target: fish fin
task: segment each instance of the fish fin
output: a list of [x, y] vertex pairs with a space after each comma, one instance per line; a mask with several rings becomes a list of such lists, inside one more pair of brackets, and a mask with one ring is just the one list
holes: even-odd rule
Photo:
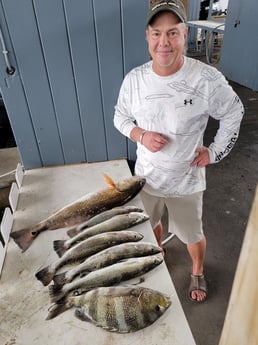
[[44, 268], [36, 273], [35, 275], [38, 280], [41, 281], [44, 286], [46, 286], [50, 283], [54, 276], [55, 272], [52, 272], [49, 270], [50, 266], [48, 266]]
[[65, 248], [65, 242], [67, 241], [63, 240], [56, 240], [54, 241], [53, 242], [53, 248], [60, 258], [61, 257], [62, 257], [65, 252], [66, 252], [67, 248]]
[[73, 228], [67, 231], [67, 235], [71, 238], [77, 235], [79, 232], [77, 228], [78, 227], [74, 228]]
[[95, 321], [86, 314], [82, 308], [76, 308], [75, 312], [75, 316], [82, 321], [97, 323]]
[[30, 246], [35, 238], [37, 237], [38, 233], [39, 232], [36, 232], [32, 231], [32, 228], [24, 228], [26, 229], [19, 230], [11, 233], [10, 235], [18, 246], [22, 249], [22, 252], [25, 252]]
[[104, 178], [106, 182], [110, 188], [115, 188], [116, 186], [115, 182], [113, 181], [111, 177], [104, 173], [103, 174]]
[[136, 286], [141, 284], [145, 282], [145, 278], [143, 277], [138, 278], [140, 279], [134, 279], [136, 278], [131, 279], [126, 283], [123, 284], [123, 286], [127, 287]]
[[53, 277], [54, 284], [59, 285], [63, 285], [68, 282], [68, 278], [67, 280], [66, 275], [67, 272], [63, 272], [63, 273], [58, 274]]
[[46, 320], [49, 320], [54, 318], [65, 311], [69, 309], [70, 307], [66, 302], [65, 300], [62, 300], [62, 302], [53, 304], [48, 310], [48, 314]]
[[86, 271], [81, 272], [79, 276], [80, 278], [84, 277], [90, 273], [92, 271], [88, 270]]
[[128, 333], [127, 331], [123, 332], [119, 331], [119, 329], [114, 327], [106, 326], [102, 324], [95, 321], [95, 320], [85, 313], [85, 311], [81, 308], [76, 308], [75, 312], [75, 316], [82, 321], [86, 322], [90, 322], [94, 324], [96, 325], [94, 326], [100, 327], [108, 331], [113, 332]]
[[49, 291], [50, 301], [54, 303], [55, 303], [65, 297], [65, 292], [62, 290], [63, 286], [64, 285], [58, 285], [54, 284], [49, 286]]

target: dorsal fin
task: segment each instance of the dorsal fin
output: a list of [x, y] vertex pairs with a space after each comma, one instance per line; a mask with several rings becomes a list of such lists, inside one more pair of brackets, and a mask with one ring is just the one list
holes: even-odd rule
[[104, 173], [103, 174], [104, 178], [106, 182], [110, 188], [116, 188], [116, 185], [114, 181], [113, 181], [111, 177]]

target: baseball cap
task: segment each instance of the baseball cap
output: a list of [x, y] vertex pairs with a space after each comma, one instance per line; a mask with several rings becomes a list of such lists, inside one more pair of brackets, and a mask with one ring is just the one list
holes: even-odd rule
[[185, 10], [183, 3], [179, 0], [172, 0], [168, 1], [160, 0], [161, 1], [157, 1], [152, 4], [147, 15], [147, 26], [148, 26], [150, 22], [154, 17], [157, 14], [163, 11], [169, 11], [177, 15], [180, 21], [184, 23], [187, 22], [187, 18]]

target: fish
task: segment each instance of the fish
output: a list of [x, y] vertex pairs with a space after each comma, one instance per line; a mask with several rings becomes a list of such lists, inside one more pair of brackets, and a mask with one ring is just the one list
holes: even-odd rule
[[111, 332], [124, 333], [136, 332], [151, 325], [155, 322], [165, 313], [172, 303], [171, 298], [167, 295], [151, 288], [128, 286], [116, 286], [112, 287], [102, 287], [96, 288], [82, 295], [73, 297], [69, 297], [61, 303], [52, 305], [47, 316], [46, 320], [51, 320], [70, 308], [75, 308], [75, 316], [83, 321], [91, 322], [97, 326]]
[[68, 296], [77, 296], [82, 294], [92, 289], [97, 287], [114, 285], [126, 280], [138, 277], [151, 270], [163, 262], [163, 256], [160, 252], [159, 254], [142, 257], [134, 258], [130, 258], [125, 260], [97, 270], [90, 273], [84, 277], [73, 281], [64, 285], [59, 285], [55, 284], [49, 285], [49, 294], [51, 302], [55, 303], [60, 300]]
[[80, 277], [84, 276], [89, 273], [96, 270], [110, 265], [122, 260], [135, 257], [140, 257], [157, 254], [162, 252], [162, 248], [155, 244], [148, 242], [141, 242], [133, 242], [123, 243], [103, 250], [89, 257], [85, 261], [71, 269], [65, 272], [55, 275], [53, 278], [54, 283], [59, 285], [63, 285], [70, 282], [79, 275]]
[[89, 193], [60, 209], [45, 219], [35, 225], [19, 230], [10, 233], [10, 235], [18, 246], [25, 252], [30, 246], [38, 235], [43, 231], [49, 230], [53, 230], [70, 226], [81, 223], [104, 211], [105, 211], [114, 207], [121, 206], [134, 198], [140, 191], [143, 187], [146, 181], [145, 178], [138, 176], [134, 176], [116, 183], [111, 179], [108, 175], [104, 174], [104, 178], [108, 184], [108, 188], [93, 193]]
[[51, 264], [42, 269], [35, 274], [36, 278], [41, 281], [44, 286], [48, 285], [51, 281], [58, 270], [62, 267], [68, 264], [72, 263], [81, 262], [90, 256], [106, 248], [119, 244], [127, 242], [134, 242], [140, 241], [144, 236], [138, 232], [126, 230], [118, 232], [110, 232], [96, 235], [85, 240], [79, 243], [71, 248], [60, 258]]
[[53, 243], [53, 247], [59, 257], [63, 255], [66, 251], [77, 243], [88, 238], [93, 236], [97, 234], [112, 231], [118, 231], [130, 228], [138, 224], [140, 224], [148, 220], [149, 216], [143, 213], [136, 212], [132, 212], [127, 214], [117, 215], [101, 223], [86, 229], [79, 233], [74, 237], [67, 240], [55, 240]]
[[71, 227], [69, 229], [66, 234], [70, 237], [74, 237], [80, 232], [92, 226], [94, 226], [107, 220], [117, 215], [123, 214], [127, 214], [131, 212], [143, 212], [143, 209], [140, 208], [135, 206], [128, 206], [130, 205], [125, 206], [115, 207], [111, 209], [100, 213], [86, 221]]

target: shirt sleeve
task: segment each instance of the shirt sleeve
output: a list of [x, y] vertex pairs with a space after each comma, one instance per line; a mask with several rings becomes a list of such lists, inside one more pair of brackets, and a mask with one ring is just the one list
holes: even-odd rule
[[213, 82], [212, 89], [213, 90], [210, 95], [209, 102], [210, 116], [219, 121], [219, 127], [213, 141], [209, 146], [209, 151], [211, 163], [216, 163], [220, 161], [229, 154], [237, 140], [239, 133], [240, 126], [244, 113], [244, 108], [242, 102], [232, 88], [228, 83], [223, 75], [218, 71], [218, 79]]
[[116, 106], [115, 107], [114, 121], [114, 125], [121, 133], [129, 138], [130, 138], [130, 134], [132, 130], [136, 125], [135, 120], [131, 112], [131, 107], [132, 101], [131, 103], [130, 81], [130, 77], [131, 76], [127, 75], [124, 80], [121, 86]]

